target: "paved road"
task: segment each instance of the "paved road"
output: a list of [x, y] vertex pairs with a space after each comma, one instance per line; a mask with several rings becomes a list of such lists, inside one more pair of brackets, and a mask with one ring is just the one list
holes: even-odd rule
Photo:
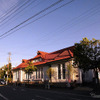
[[99, 100], [97, 99], [92, 98], [89, 94], [81, 92], [70, 90], [66, 92], [66, 91], [51, 90], [35, 89], [26, 88], [22, 87], [8, 86], [0, 86], [0, 100]]

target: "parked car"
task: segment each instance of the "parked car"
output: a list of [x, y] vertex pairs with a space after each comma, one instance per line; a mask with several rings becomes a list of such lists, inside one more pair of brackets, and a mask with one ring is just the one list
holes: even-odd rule
[[4, 84], [2, 85], [6, 84], [5, 80], [4, 79], [0, 79], [0, 84]]

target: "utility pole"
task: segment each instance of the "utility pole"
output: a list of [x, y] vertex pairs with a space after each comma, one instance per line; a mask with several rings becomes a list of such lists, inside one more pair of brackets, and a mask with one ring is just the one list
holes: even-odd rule
[[7, 65], [8, 69], [6, 73], [7, 75], [7, 77], [6, 86], [8, 83], [8, 76], [9, 66], [11, 62], [11, 52], [8, 52], [9, 57], [8, 58], [8, 67]]
[[9, 56], [8, 60], [8, 64], [11, 63], [11, 52], [8, 53]]

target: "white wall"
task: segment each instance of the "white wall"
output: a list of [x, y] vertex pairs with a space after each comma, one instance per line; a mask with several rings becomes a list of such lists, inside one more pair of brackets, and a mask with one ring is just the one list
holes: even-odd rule
[[[69, 63], [70, 62], [66, 62], [65, 65], [65, 79], [63, 79], [63, 72], [62, 74], [63, 70], [62, 67], [63, 61], [61, 64], [60, 62], [61, 74], [61, 79], [58, 79], [58, 63], [54, 64], [51, 64], [51, 68], [54, 70], [54, 74], [55, 75], [51, 76], [51, 81], [54, 82], [67, 82], [68, 80], [67, 70], [67, 66]], [[48, 71], [49, 66], [43, 65], [44, 66], [39, 66], [39, 68], [43, 67], [43, 80], [45, 80], [49, 79], [47, 73], [47, 69]], [[21, 82], [24, 80], [26, 80], [26, 75], [24, 71], [23, 70], [19, 70], [20, 74], [20, 78]], [[31, 76], [31, 80], [30, 78], [31, 81], [38, 80], [40, 79], [36, 79], [36, 72], [35, 70]], [[79, 73], [74, 73], [72, 76], [72, 80], [74, 81], [75, 80], [79, 80], [77, 79], [80, 78], [75, 76]], [[13, 81], [17, 81], [16, 76], [16, 71], [14, 71], [13, 74]], [[38, 71], [37, 70], [37, 75], [38, 75]], [[41, 76], [41, 72], [40, 70], [40, 74]], [[42, 81], [41, 77], [40, 78]], [[38, 77], [38, 76], [37, 76], [37, 77]]]

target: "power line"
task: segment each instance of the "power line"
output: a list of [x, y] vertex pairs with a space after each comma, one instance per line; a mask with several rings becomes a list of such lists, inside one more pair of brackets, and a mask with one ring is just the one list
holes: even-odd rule
[[43, 0], [44, 1], [41, 0], [40, 2], [33, 7], [30, 9], [32, 9], [40, 4], [42, 4], [40, 3], [45, 1]]
[[73, 21], [75, 20], [78, 21], [82, 18], [82, 15], [84, 18], [84, 14], [86, 17], [86, 15], [90, 15], [92, 13], [90, 11], [94, 12], [95, 11], [99, 9], [99, 8], [98, 8], [94, 10], [93, 11], [94, 8], [99, 6], [100, 7], [100, 3], [98, 4], [86, 11], [79, 15], [80, 16], [75, 17], [66, 23], [64, 25], [60, 26], [60, 28], [67, 25], [69, 22], [71, 24], [71, 21], [72, 23], [73, 24], [72, 20]]
[[[12, 20], [14, 21], [8, 20], [11, 21], [10, 23], [5, 23], [5, 25], [1, 24], [3, 25], [0, 25], [2, 28], [3, 30], [7, 25], [8, 25], [17, 20]], [[43, 2], [45, 1], [43, 0], [42, 0], [39, 2], [30, 9], [32, 9], [36, 7]], [[16, 18], [19, 19], [21, 15], [21, 18], [22, 16], [21, 14], [19, 17]], [[25, 7], [25, 9], [26, 9], [26, 8]], [[16, 17], [16, 16], [15, 15], [15, 17]], [[2, 27], [2, 26], [3, 26], [4, 27]]]
[[[16, 11], [13, 12], [2, 20], [0, 22], [1, 23], [7, 19], [16, 12], [24, 6], [32, 0], [29, 0], [27, 1], [22, 5], [18, 8], [14, 10]], [[10, 10], [13, 11], [13, 10], [14, 9]]]
[[19, 24], [12, 28], [8, 31], [4, 33], [1, 35], [0, 36], [1, 37], [12, 31], [18, 27], [22, 25], [28, 21], [39, 15], [49, 9], [61, 2], [64, 0], [60, 0], [52, 4], [48, 7], [40, 11], [34, 15], [25, 20]]
[[[84, 12], [81, 14], [79, 16], [75, 17], [63, 25], [56, 29], [56, 31], [59, 31], [59, 29], [61, 30], [63, 28], [63, 26], [65, 26], [66, 24], [68, 24], [67, 29], [64, 30], [62, 30], [63, 33], [65, 31], [73, 27], [73, 25], [76, 26], [78, 23], [84, 22], [84, 20], [85, 20], [91, 17], [91, 16], [93, 16], [98, 13], [99, 11], [96, 10], [99, 8], [97, 6], [100, 6], [100, 3], [94, 6], [88, 10]], [[53, 36], [56, 35], [55, 33], [57, 33], [57, 32], [53, 32], [54, 33]], [[73, 21], [76, 21], [77, 23], [73, 23]], [[96, 9], [93, 8], [97, 7]], [[88, 15], [87, 17], [86, 15]], [[93, 12], [96, 11], [96, 12]], [[78, 21], [81, 21], [81, 22]], [[86, 17], [84, 18], [84, 17]], [[84, 15], [85, 15], [85, 16]], [[90, 17], [89, 16], [90, 16]], [[83, 19], [82, 19], [83, 18]], [[69, 24], [68, 24], [69, 23]], [[51, 35], [51, 34], [50, 35]]]
[[78, 19], [76, 23], [73, 23], [68, 26], [67, 27], [64, 31], [63, 29], [63, 32], [73, 27], [73, 26], [77, 26], [76, 25], [81, 23], [85, 21], [83, 20], [86, 20], [90, 18], [90, 17], [95, 15], [96, 14], [100, 12], [100, 10], [96, 12], [95, 12], [90, 15], [85, 17], [85, 18], [79, 20]]
[[4, 18], [7, 14], [11, 13], [17, 6], [17, 3], [20, 1], [17, 2], [12, 6], [9, 8], [10, 9], [6, 11], [5, 14], [0, 15], [1, 16], [0, 19]]
[[60, 6], [49, 12], [45, 14], [34, 20], [26, 24], [18, 29], [17, 29], [14, 31], [1, 38], [0, 39], [2, 39], [10, 35], [19, 30], [32, 23], [42, 18], [55, 11], [69, 4], [73, 2], [75, 0], [72, 0]]
[[8, 22], [9, 21], [11, 21], [12, 18], [13, 20], [14, 16], [15, 18], [17, 14], [22, 12], [23, 11], [33, 3], [37, 0], [34, 0], [31, 2], [21, 10], [20, 11], [16, 13], [14, 11], [15, 14], [12, 16], [11, 17], [9, 16], [11, 18], [7, 18], [8, 20], [7, 20], [2, 24], [0, 26], [2, 26]]
[[[100, 6], [100, 3], [96, 5], [95, 6], [86, 11], [80, 15], [70, 20], [69, 22], [73, 21], [73, 20], [76, 20], [78, 23], [79, 19], [81, 19], [83, 17], [84, 18], [84, 15], [86, 15], [89, 14], [89, 16], [86, 16], [86, 18], [85, 19], [89, 18], [89, 16], [93, 15], [94, 16], [95, 14], [98, 13], [97, 9], [99, 8], [97, 6]], [[40, 17], [41, 17], [25, 25], [23, 27], [27, 26], [28, 24], [31, 24], [32, 22], [34, 22], [39, 19], [49, 14], [48, 13]], [[97, 9], [94, 9], [95, 7], [97, 7]], [[82, 19], [81, 21], [84, 21], [84, 19]], [[94, 13], [94, 11], [97, 11], [97, 12]], [[66, 29], [69, 29], [70, 27]], [[49, 13], [51, 13], [52, 11], [50, 12]], [[21, 29], [22, 27], [20, 28]], [[91, 11], [91, 12], [90, 11]], [[81, 17], [81, 18], [80, 18]], [[76, 24], [75, 24], [76, 25]], [[61, 27], [60, 27], [61, 28]], [[72, 27], [71, 27], [72, 28]], [[19, 30], [19, 29], [18, 29]], [[57, 29], [58, 30], [58, 29]], [[16, 31], [17, 31], [17, 30]], [[54, 34], [53, 35], [54, 35]]]
[[[87, 28], [97, 23], [100, 23], [97, 21], [94, 22], [89, 24], [85, 26]], [[76, 32], [85, 28], [82, 28], [84, 27], [80, 28], [79, 29], [74, 32]]]
[[[77, 20], [79, 21], [78, 19], [81, 17], [83, 17], [84, 18], [84, 16], [83, 15], [87, 15], [88, 14], [89, 16], [86, 16], [87, 18], [85, 18], [86, 19], [89, 18], [89, 16], [91, 17], [92, 14], [94, 16], [96, 13], [98, 13], [97, 9], [96, 10], [93, 10], [95, 7], [100, 6], [100, 3], [94, 6], [95, 6], [79, 15], [80, 15], [72, 19], [66, 23], [76, 20], [77, 21]], [[56, 34], [54, 34], [59, 32], [52, 32], [52, 33], [54, 33], [53, 35], [54, 38]], [[60, 26], [59, 28], [56, 29], [56, 31], [59, 31], [59, 28], [61, 28], [62, 26]], [[72, 27], [70, 27], [65, 30], [68, 30], [69, 28], [72, 28]], [[81, 20], [83, 23], [84, 19]], [[52, 36], [51, 32], [49, 35], [51, 35]], [[46, 38], [44, 35], [43, 38], [44, 39], [44, 37]], [[89, 12], [92, 11], [93, 13]], [[95, 14], [94, 11], [96, 11]], [[63, 33], [64, 31], [60, 33]], [[76, 26], [76, 24], [74, 26]], [[63, 24], [66, 25], [66, 24]], [[54, 41], [55, 41], [55, 38]], [[93, 11], [92, 10], [93, 10]], [[50, 36], [49, 37], [50, 37]]]

